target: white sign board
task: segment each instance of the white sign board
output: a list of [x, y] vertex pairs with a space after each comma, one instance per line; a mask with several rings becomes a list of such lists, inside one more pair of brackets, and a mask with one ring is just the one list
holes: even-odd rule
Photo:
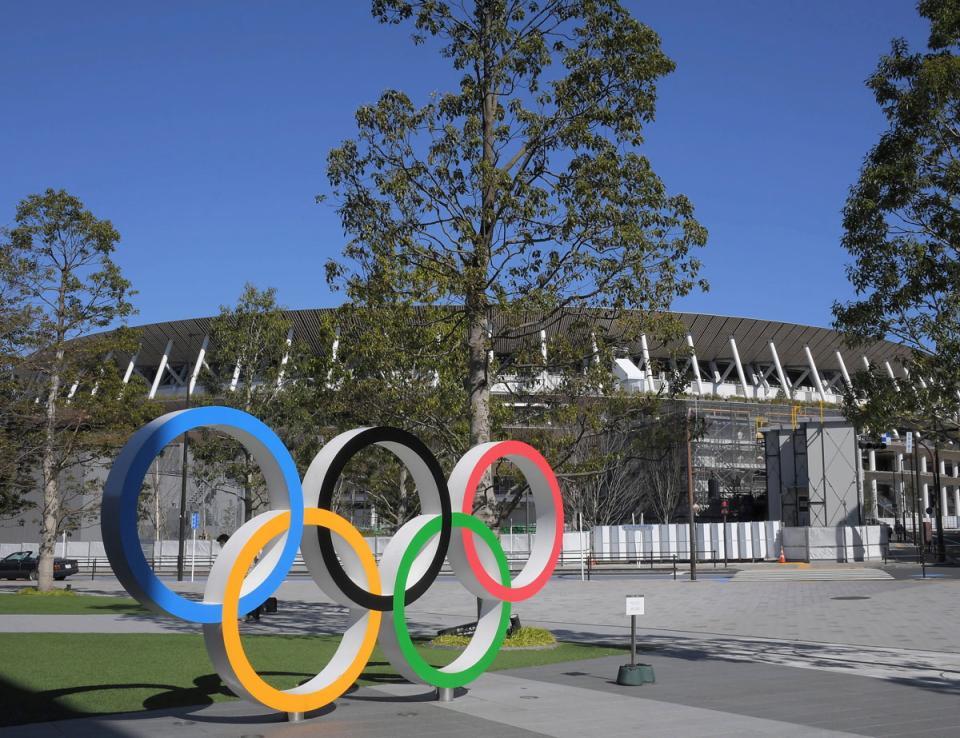
[[643, 615], [644, 613], [644, 595], [630, 595], [626, 597], [626, 616]]
[[908, 455], [913, 452], [913, 432], [908, 431], [906, 434], [905, 451]]

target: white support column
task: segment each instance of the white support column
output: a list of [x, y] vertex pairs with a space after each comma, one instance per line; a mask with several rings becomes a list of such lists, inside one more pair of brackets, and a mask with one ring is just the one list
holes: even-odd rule
[[703, 384], [698, 361], [691, 333], [687, 335], [686, 339], [690, 352], [690, 357], [691, 365], [695, 379], [697, 394], [702, 396], [704, 394], [703, 389]]
[[824, 388], [818, 371], [811, 352], [808, 345], [804, 345], [804, 351], [810, 367], [812, 378], [814, 379], [814, 383], [820, 397], [821, 401], [826, 401]]
[[947, 486], [943, 484], [943, 480], [946, 479], [946, 474], [945, 461], [941, 459], [939, 467], [942, 487], [941, 485], [940, 496], [941, 514], [946, 515], [948, 497]]
[[[331, 366], [328, 370], [327, 379], [327, 387], [332, 388], [333, 365], [337, 361], [339, 346], [339, 334], [337, 331], [332, 342], [331, 361]], [[492, 351], [488, 353], [488, 364], [492, 364]]]
[[893, 381], [895, 390], [899, 392], [899, 384], [892, 368], [889, 361], [885, 361], [884, 364], [889, 378]]
[[644, 364], [643, 371], [648, 384], [647, 391], [652, 390], [652, 382], [653, 376], [646, 334], [641, 334], [641, 350]]
[[129, 381], [135, 368], [135, 363], [138, 357], [138, 353], [135, 353], [130, 359], [127, 367], [124, 374], [122, 382], [125, 386]]
[[207, 349], [209, 340], [209, 336], [205, 335], [202, 342], [189, 380], [188, 389], [188, 396], [192, 396], [200, 372], [205, 361], [205, 356]]
[[170, 353], [172, 349], [173, 343], [171, 338], [167, 343], [162, 356], [149, 393], [147, 398], [152, 399], [155, 397], [164, 373], [166, 369]]
[[842, 375], [847, 387], [852, 388], [852, 382], [847, 369], [844, 362], [840, 351], [836, 351], [836, 356]]
[[232, 377], [229, 389], [232, 392], [236, 391], [239, 380], [241, 369], [241, 365], [239, 361], [238, 361], [235, 367]]
[[548, 369], [548, 351], [546, 331], [542, 328], [539, 333], [541, 358], [543, 365], [543, 369], [541, 375], [541, 386], [543, 390], [547, 390], [549, 378]]
[[774, 342], [769, 340], [769, 346], [779, 379], [781, 384], [781, 388], [787, 398], [792, 398], [793, 395], [792, 388], [781, 364]]
[[282, 386], [282, 384], [285, 372], [285, 367], [288, 362], [290, 349], [292, 345], [293, 331], [293, 326], [288, 331], [285, 343], [285, 351], [280, 362], [280, 370], [278, 374], [277, 383], [278, 388]]
[[[876, 478], [870, 480], [870, 487], [873, 501], [870, 510], [865, 510], [865, 514], [869, 517], [877, 517], [877, 512], [879, 508], [878, 501], [878, 486]], [[872, 472], [876, 472], [876, 452], [873, 448], [868, 451], [868, 470]]]
[[750, 396], [745, 374], [736, 345], [735, 338], [731, 335], [729, 338], [729, 343], [732, 353], [740, 382], [743, 389], [744, 397], [747, 398]]

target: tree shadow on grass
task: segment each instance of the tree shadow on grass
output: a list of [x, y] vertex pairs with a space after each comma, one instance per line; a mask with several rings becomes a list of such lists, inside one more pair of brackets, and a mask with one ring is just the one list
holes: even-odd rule
[[[216, 697], [235, 697], [216, 674], [207, 674], [195, 678], [189, 687], [156, 683], [94, 684], [33, 692], [0, 677], [0, 690], [5, 708], [0, 714], [0, 727], [109, 715], [114, 715], [119, 719], [138, 719], [145, 716], [138, 708], [133, 708], [126, 715], [112, 710], [79, 710], [64, 703], [64, 699], [79, 694], [135, 689], [156, 691], [141, 702], [142, 710], [182, 716], [197, 722], [228, 723], [259, 723], [282, 721], [285, 716], [273, 712], [245, 715], [216, 716], [194, 714], [199, 710], [214, 703]], [[297, 672], [265, 671], [260, 676], [301, 677], [304, 682], [314, 675]], [[333, 712], [334, 705], [310, 713], [310, 718]], [[104, 729], [104, 736], [126, 735]], [[357, 690], [354, 684], [346, 693]]]

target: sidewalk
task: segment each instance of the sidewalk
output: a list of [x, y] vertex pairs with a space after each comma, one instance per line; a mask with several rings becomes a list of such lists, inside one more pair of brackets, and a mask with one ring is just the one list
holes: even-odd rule
[[619, 687], [612, 681], [623, 658], [615, 657], [484, 675], [449, 703], [436, 702], [431, 688], [395, 682], [357, 689], [319, 715], [309, 715], [304, 723], [286, 723], [282, 717], [241, 702], [218, 703], [205, 707], [94, 717], [14, 727], [0, 731], [4, 738], [178, 738], [182, 736], [262, 736], [266, 738], [299, 738], [303, 736], [349, 736], [353, 738], [409, 738], [449, 736], [582, 738], [589, 735], [634, 737], [777, 736], [788, 738], [804, 736], [941, 736], [955, 734], [957, 690], [922, 688], [860, 677], [748, 663], [735, 664], [645, 653], [641, 659], [655, 667], [658, 683], [641, 687]]

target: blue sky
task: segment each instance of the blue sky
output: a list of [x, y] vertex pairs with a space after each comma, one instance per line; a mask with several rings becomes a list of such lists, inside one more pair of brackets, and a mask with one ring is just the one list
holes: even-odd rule
[[[277, 288], [281, 302], [292, 309], [338, 304], [324, 283], [323, 264], [340, 251], [344, 238], [332, 203], [314, 204], [314, 195], [325, 190], [326, 151], [354, 133], [353, 111], [388, 88], [401, 88], [422, 102], [430, 91], [450, 89], [455, 78], [432, 51], [411, 46], [406, 28], [380, 26], [371, 19], [367, 2], [319, 3], [306, 0], [179, 2], [162, 3], [78, 2], [6, 3], [0, 59], [0, 224], [11, 224], [16, 201], [48, 187], [67, 188], [99, 216], [111, 218], [123, 237], [116, 259], [139, 291], [135, 324], [206, 315], [235, 300], [245, 281]], [[690, 195], [711, 239], [701, 258], [712, 290], [677, 301], [676, 309], [829, 325], [831, 302], [851, 295], [843, 270], [840, 210], [865, 154], [884, 128], [884, 120], [863, 82], [896, 35], [921, 48], [928, 28], [908, 0], [776, 1], [647, 0], [625, 4], [659, 33], [678, 70], [661, 82], [657, 121], [648, 131], [646, 153], [671, 190]]]

